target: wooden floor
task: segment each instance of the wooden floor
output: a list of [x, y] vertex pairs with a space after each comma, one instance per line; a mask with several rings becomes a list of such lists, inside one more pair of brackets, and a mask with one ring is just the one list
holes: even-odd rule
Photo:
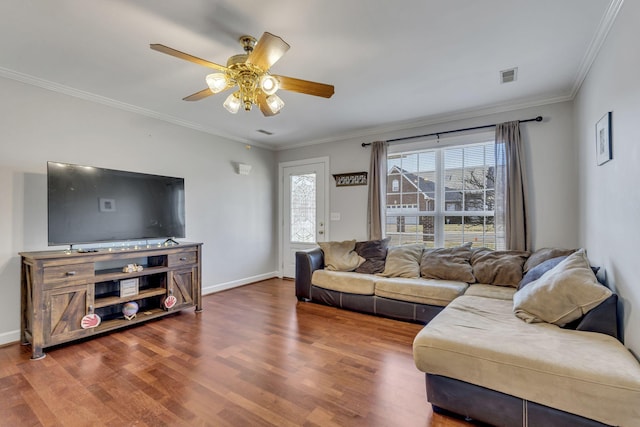
[[398, 426], [470, 426], [462, 421], [432, 413], [424, 388], [424, 375], [413, 366], [411, 343], [421, 326], [309, 303], [296, 302], [293, 281], [273, 279], [203, 297], [204, 312], [196, 314], [193, 310], [89, 340], [48, 350], [46, 359], [30, 361], [30, 347], [16, 344], [0, 348], [0, 426]]

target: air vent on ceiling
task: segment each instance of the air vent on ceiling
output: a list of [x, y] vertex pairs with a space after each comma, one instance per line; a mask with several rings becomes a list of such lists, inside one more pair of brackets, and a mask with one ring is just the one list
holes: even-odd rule
[[263, 129], [259, 129], [258, 131], [257, 129], [257, 132], [262, 133], [266, 135], [273, 135], [273, 133]]
[[500, 82], [503, 83], [507, 83], [511, 82], [516, 81], [517, 77], [517, 72], [518, 68], [517, 67], [509, 69], [500, 71]]

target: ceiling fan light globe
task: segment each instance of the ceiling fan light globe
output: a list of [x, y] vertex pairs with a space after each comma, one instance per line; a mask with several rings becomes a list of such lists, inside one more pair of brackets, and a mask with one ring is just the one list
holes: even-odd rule
[[279, 88], [279, 84], [278, 80], [274, 77], [266, 74], [261, 77], [260, 82], [260, 86], [263, 92], [267, 95], [273, 95]]
[[241, 103], [240, 99], [237, 97], [236, 93], [232, 93], [234, 94], [229, 95], [225, 101], [223, 105], [226, 110], [235, 115], [239, 110]]
[[222, 91], [227, 87], [228, 83], [227, 76], [222, 73], [213, 73], [206, 76], [206, 82], [208, 86], [213, 93], [218, 93]]
[[266, 102], [269, 108], [273, 114], [277, 114], [284, 106], [285, 105], [283, 100], [276, 95], [274, 94], [272, 95], [271, 95], [266, 98]]

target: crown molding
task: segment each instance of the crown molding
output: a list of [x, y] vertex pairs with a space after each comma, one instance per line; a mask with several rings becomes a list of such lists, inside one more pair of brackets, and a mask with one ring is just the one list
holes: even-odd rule
[[0, 76], [34, 86], [73, 97], [100, 104], [141, 115], [198, 131], [206, 133], [231, 141], [267, 149], [273, 149], [273, 147], [263, 144], [259, 142], [222, 133], [215, 129], [187, 121], [151, 110], [133, 105], [67, 86], [5, 68], [0, 67]]
[[411, 121], [397, 122], [384, 126], [364, 128], [356, 131], [339, 134], [326, 138], [287, 145], [274, 146], [274, 150], [280, 151], [320, 144], [350, 140], [367, 139], [359, 142], [370, 142], [373, 140], [377, 140], [394, 138], [398, 132], [404, 132], [433, 125], [462, 120], [472, 119], [489, 115], [536, 107], [574, 100], [572, 95], [562, 95], [552, 97], [526, 101], [503, 103], [471, 109], [460, 110]]
[[594, 62], [622, 7], [624, 0], [611, 0], [600, 22], [597, 30], [583, 58], [578, 70], [572, 89], [570, 93], [571, 99], [575, 98], [582, 84], [586, 78], [590, 69]]

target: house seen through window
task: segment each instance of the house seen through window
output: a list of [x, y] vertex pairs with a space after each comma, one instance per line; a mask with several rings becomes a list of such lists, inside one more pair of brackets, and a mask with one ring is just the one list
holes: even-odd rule
[[495, 221], [495, 173], [496, 169], [495, 143], [491, 141], [466, 145], [389, 153], [387, 163], [386, 235], [391, 237], [391, 244], [424, 243], [426, 247], [451, 247], [472, 241], [474, 247], [484, 246], [495, 249], [504, 249], [503, 236], [496, 232]]

